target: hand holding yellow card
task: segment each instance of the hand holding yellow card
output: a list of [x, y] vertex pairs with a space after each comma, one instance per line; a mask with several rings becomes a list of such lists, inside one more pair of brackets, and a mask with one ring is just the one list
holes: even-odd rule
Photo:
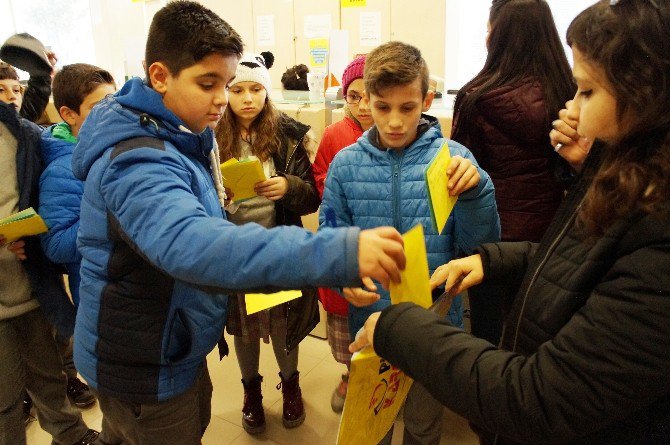
[[224, 186], [230, 189], [233, 194], [233, 202], [239, 202], [257, 196], [253, 186], [257, 183], [267, 179], [262, 166], [258, 159], [250, 159], [239, 161], [233, 158], [220, 165]]
[[432, 302], [432, 297], [429, 279], [429, 272], [425, 242], [423, 226], [418, 224], [403, 235], [406, 264], [405, 270], [401, 272], [401, 283], [397, 284], [391, 282], [390, 291], [391, 303], [396, 304], [402, 302], [413, 302], [425, 308], [431, 307]]
[[450, 153], [446, 140], [431, 163], [427, 168], [425, 174], [429, 201], [429, 205], [434, 226], [438, 234], [442, 232], [450, 214], [456, 204], [458, 197], [450, 195], [448, 191], [448, 182], [449, 178], [446, 173], [448, 167], [451, 161]]

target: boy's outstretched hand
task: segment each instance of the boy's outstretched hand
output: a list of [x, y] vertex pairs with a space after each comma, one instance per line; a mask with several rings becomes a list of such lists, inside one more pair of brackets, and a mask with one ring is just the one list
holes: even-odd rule
[[380, 227], [361, 231], [359, 237], [358, 261], [359, 265], [359, 277], [369, 277], [380, 282], [385, 289], [388, 289], [390, 281], [400, 283], [400, 271], [404, 269], [406, 261], [403, 246], [403, 242], [402, 237], [398, 231], [391, 227]]
[[477, 186], [480, 180], [480, 176], [476, 167], [471, 161], [460, 156], [453, 156], [446, 173], [449, 177], [448, 186], [449, 194], [452, 196], [457, 196], [464, 192]]
[[457, 295], [470, 287], [482, 283], [484, 276], [481, 255], [477, 254], [448, 262], [448, 263], [438, 267], [430, 278], [431, 290], [444, 283], [446, 291], [452, 296]]

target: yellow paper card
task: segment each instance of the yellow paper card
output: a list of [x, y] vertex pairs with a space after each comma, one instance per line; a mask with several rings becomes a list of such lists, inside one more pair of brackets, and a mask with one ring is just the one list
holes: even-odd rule
[[240, 161], [234, 158], [225, 162], [220, 165], [224, 186], [230, 189], [233, 194], [233, 202], [239, 202], [257, 196], [253, 186], [257, 183], [267, 179], [259, 159], [251, 159]]
[[338, 432], [337, 445], [378, 444], [393, 425], [400, 409], [404, 402], [413, 382], [411, 378], [379, 356], [375, 354], [372, 348], [368, 347], [352, 355], [351, 367], [347, 394]]
[[405, 256], [406, 256], [406, 266], [405, 270], [401, 272], [401, 283], [397, 284], [391, 282], [390, 287], [390, 295], [392, 304], [397, 304], [401, 302], [413, 302], [425, 308], [429, 308], [432, 303], [432, 297], [429, 279], [429, 272], [425, 242], [423, 226], [418, 224], [403, 235]]
[[48, 231], [48, 229], [42, 218], [31, 207], [29, 208], [0, 220], [0, 234], [5, 238], [6, 242], [11, 242], [27, 236], [37, 235]]
[[434, 226], [438, 234], [442, 233], [449, 216], [457, 201], [458, 197], [449, 195], [447, 186], [449, 178], [445, 173], [451, 161], [449, 149], [446, 140], [435, 157], [426, 170], [425, 175], [429, 201], [429, 205]]
[[282, 291], [271, 294], [245, 294], [245, 299], [247, 314], [252, 314], [278, 305], [302, 296], [301, 290], [289, 290], [287, 291]]

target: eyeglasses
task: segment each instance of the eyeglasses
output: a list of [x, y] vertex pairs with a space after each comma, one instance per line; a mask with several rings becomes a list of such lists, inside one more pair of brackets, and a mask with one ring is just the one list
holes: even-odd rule
[[349, 104], [351, 105], [355, 105], [359, 103], [362, 98], [360, 95], [352, 93], [348, 93], [345, 97], [345, 101]]

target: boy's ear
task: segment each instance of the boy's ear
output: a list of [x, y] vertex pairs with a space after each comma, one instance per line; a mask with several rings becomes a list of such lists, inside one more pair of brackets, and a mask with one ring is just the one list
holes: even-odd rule
[[154, 90], [163, 95], [167, 90], [167, 81], [170, 75], [170, 71], [168, 69], [166, 65], [161, 62], [155, 62], [150, 65], [149, 70], [149, 74], [150, 80]]
[[61, 106], [59, 110], [58, 111], [60, 115], [63, 119], [70, 127], [74, 126], [79, 115], [80, 114], [66, 106]]
[[422, 111], [425, 112], [429, 110], [432, 104], [435, 95], [434, 91], [430, 90], [428, 90], [424, 99]]

